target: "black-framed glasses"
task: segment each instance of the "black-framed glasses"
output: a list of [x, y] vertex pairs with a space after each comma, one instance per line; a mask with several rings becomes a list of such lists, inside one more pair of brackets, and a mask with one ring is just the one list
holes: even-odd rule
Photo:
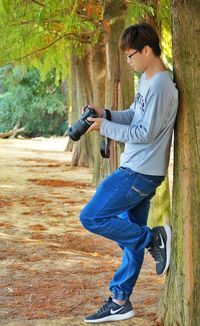
[[126, 55], [127, 59], [130, 59], [131, 61], [132, 56], [136, 54], [138, 51], [137, 49], [136, 51], [135, 51], [131, 54], [130, 55]]

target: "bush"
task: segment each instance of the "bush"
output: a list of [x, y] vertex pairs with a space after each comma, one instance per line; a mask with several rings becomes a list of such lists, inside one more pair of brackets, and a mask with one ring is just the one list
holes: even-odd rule
[[35, 68], [23, 69], [19, 67], [12, 68], [7, 67], [0, 70], [0, 131], [3, 132], [13, 129], [15, 126], [20, 127], [25, 127], [25, 135], [30, 137], [43, 136], [60, 135], [62, 129], [61, 127], [66, 119], [67, 118], [66, 99], [66, 95], [62, 94], [61, 89], [61, 85], [57, 86], [55, 84], [55, 71], [50, 72], [45, 81], [41, 81], [39, 71]]

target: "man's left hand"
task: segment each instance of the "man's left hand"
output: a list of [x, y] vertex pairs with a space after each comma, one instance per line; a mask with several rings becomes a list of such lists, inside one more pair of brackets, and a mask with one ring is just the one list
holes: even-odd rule
[[100, 118], [96, 118], [88, 117], [87, 119], [88, 121], [92, 121], [93, 123], [87, 131], [87, 132], [94, 131], [94, 130], [99, 131], [102, 123], [102, 120], [104, 119]]

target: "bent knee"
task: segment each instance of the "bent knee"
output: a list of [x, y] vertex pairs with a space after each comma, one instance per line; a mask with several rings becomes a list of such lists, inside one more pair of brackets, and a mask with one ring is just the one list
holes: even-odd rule
[[79, 217], [80, 221], [84, 228], [90, 231], [92, 231], [93, 227], [92, 226], [93, 222], [92, 224], [92, 219], [86, 216], [84, 209], [81, 211], [81, 212]]

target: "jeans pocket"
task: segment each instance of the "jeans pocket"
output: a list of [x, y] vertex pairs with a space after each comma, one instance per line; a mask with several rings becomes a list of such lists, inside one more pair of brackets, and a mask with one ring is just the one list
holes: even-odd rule
[[140, 203], [143, 199], [151, 194], [154, 194], [157, 187], [158, 186], [160, 185], [164, 178], [162, 178], [161, 177], [160, 182], [155, 182], [153, 175], [152, 178], [147, 178], [140, 174], [138, 174], [138, 175], [135, 179], [131, 187], [127, 193], [126, 196], [130, 204], [135, 206]]

